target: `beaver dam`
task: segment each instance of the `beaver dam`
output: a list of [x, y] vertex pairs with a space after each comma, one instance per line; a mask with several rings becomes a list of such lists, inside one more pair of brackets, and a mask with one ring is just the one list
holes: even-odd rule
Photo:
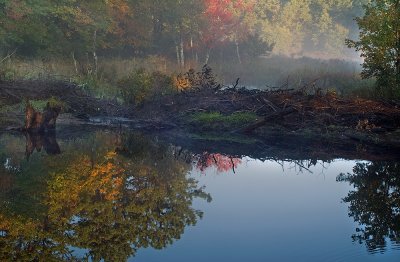
[[[196, 75], [189, 71], [183, 78], [189, 83], [189, 87], [170, 94], [158, 96], [138, 104], [124, 104], [117, 100], [106, 100], [93, 97], [76, 85], [71, 82], [34, 80], [26, 81], [0, 82], [0, 98], [2, 109], [0, 115], [2, 130], [11, 130], [26, 125], [25, 112], [27, 101], [44, 101], [56, 98], [63, 110], [57, 122], [68, 124], [73, 123], [99, 125], [111, 127], [125, 127], [144, 130], [148, 132], [172, 130], [180, 134], [201, 134], [201, 137], [212, 137], [211, 141], [229, 139], [233, 136], [243, 141], [256, 138], [270, 145], [288, 146], [301, 144], [305, 148], [311, 147], [331, 153], [333, 148], [352, 158], [356, 158], [361, 155], [365, 158], [373, 158], [380, 155], [395, 154], [400, 147], [400, 104], [392, 101], [374, 101], [358, 98], [349, 99], [338, 97], [335, 92], [323, 91], [311, 84], [295, 89], [250, 90], [243, 87], [238, 87], [238, 80], [234, 86], [224, 86], [218, 83], [212, 78], [208, 78], [200, 73]], [[61, 128], [68, 128], [67, 124]], [[48, 105], [43, 104], [42, 109]]]

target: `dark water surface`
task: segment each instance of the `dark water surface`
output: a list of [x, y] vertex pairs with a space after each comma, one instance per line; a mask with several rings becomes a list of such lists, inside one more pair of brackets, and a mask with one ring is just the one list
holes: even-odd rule
[[0, 136], [0, 261], [81, 261], [311, 261], [400, 261], [400, 162], [391, 160], [373, 162], [360, 160], [327, 159], [323, 160], [305, 158], [283, 157], [286, 152], [283, 148], [278, 156], [245, 153], [259, 150], [251, 140], [235, 152], [235, 142], [229, 141], [226, 149], [214, 146], [219, 142], [209, 142], [197, 136], [185, 141], [161, 135], [144, 135], [136, 132], [99, 130], [79, 130], [42, 137], [5, 133]]

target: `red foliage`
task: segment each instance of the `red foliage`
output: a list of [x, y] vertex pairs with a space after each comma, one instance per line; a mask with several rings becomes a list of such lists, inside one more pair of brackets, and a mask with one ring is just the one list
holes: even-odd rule
[[216, 167], [218, 172], [227, 172], [231, 170], [233, 171], [241, 164], [241, 160], [240, 158], [236, 158], [229, 156], [223, 155], [218, 153], [214, 154], [209, 154], [211, 153], [204, 152], [199, 158], [196, 165], [197, 169], [203, 172], [208, 168], [212, 167]]
[[206, 8], [204, 15], [206, 20], [208, 21], [206, 30], [203, 35], [203, 42], [208, 48], [212, 48], [217, 44], [226, 42], [230, 34], [237, 29], [240, 24], [242, 15], [246, 12], [251, 12], [254, 5], [252, 1], [236, 0], [204, 0]]

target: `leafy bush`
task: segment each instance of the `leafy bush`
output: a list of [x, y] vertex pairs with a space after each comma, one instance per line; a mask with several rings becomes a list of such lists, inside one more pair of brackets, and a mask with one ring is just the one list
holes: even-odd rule
[[138, 69], [128, 76], [123, 78], [119, 80], [117, 85], [120, 89], [122, 96], [126, 103], [137, 105], [141, 104], [145, 101], [151, 99], [156, 99], [157, 97], [165, 95], [174, 92], [173, 81], [171, 77], [166, 75], [159, 72], [155, 72], [151, 73], [143, 69]]
[[116, 98], [118, 94], [118, 90], [110, 83], [104, 79], [98, 78], [94, 76], [90, 75], [86, 75], [88, 76], [79, 76], [74, 78], [74, 81], [80, 86], [82, 90], [96, 97], [101, 98]]
[[14, 80], [16, 78], [16, 74], [17, 74], [15, 69], [10, 66], [6, 64], [0, 64], [0, 80], [11, 81], [9, 80]]

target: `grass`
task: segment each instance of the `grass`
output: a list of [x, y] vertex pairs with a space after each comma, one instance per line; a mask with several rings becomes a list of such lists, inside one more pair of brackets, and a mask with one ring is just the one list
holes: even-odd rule
[[197, 127], [199, 129], [210, 130], [217, 130], [226, 129], [237, 128], [242, 126], [253, 122], [257, 120], [257, 115], [253, 113], [247, 112], [239, 112], [228, 115], [224, 115], [218, 112], [200, 112], [189, 115], [189, 123], [193, 126]]
[[[287, 84], [287, 88], [298, 88], [313, 82], [317, 88], [324, 90], [336, 90], [339, 95], [350, 96], [376, 97], [374, 86], [374, 80], [363, 80], [360, 76], [361, 69], [360, 65], [361, 61], [354, 61], [334, 59], [319, 59], [307, 57], [294, 58], [285, 56], [274, 55], [269, 57], [261, 57], [246, 61], [241, 64], [211, 59], [210, 64], [217, 76], [217, 80], [226, 85], [232, 85], [240, 76], [240, 86], [252, 87], [262, 89], [269, 87], [278, 87]], [[179, 70], [175, 61], [159, 56], [149, 56], [144, 58], [99, 58], [98, 70], [97, 75], [89, 72], [93, 65], [88, 64], [87, 59], [78, 60], [78, 74], [76, 73], [72, 58], [58, 59], [52, 59], [44, 61], [38, 59], [29, 61], [14, 59], [2, 64], [0, 71], [0, 79], [44, 79], [48, 78], [62, 79], [75, 82], [87, 90], [96, 97], [122, 99], [121, 89], [117, 85], [121, 79], [127, 78], [134, 72], [141, 68], [150, 73], [157, 71], [167, 75], [176, 75]], [[188, 65], [201, 69], [201, 64], [195, 66], [195, 63], [188, 61]]]
[[64, 80], [74, 82], [92, 95], [98, 98], [107, 98], [116, 99], [122, 102], [123, 98], [118, 83], [121, 79], [126, 79], [139, 69], [143, 69], [150, 74], [154, 72], [160, 72], [168, 76], [176, 74], [176, 68], [173, 61], [168, 61], [166, 58], [158, 56], [149, 56], [145, 58], [133, 58], [129, 59], [117, 58], [99, 58], [98, 71], [96, 75], [90, 70], [94, 67], [87, 62], [86, 58], [81, 61], [78, 60], [78, 73], [76, 72], [72, 58], [55, 58], [44, 61], [38, 59], [28, 60], [24, 60], [15, 58], [6, 61], [0, 65], [0, 80], [33, 79], [49, 79]]

